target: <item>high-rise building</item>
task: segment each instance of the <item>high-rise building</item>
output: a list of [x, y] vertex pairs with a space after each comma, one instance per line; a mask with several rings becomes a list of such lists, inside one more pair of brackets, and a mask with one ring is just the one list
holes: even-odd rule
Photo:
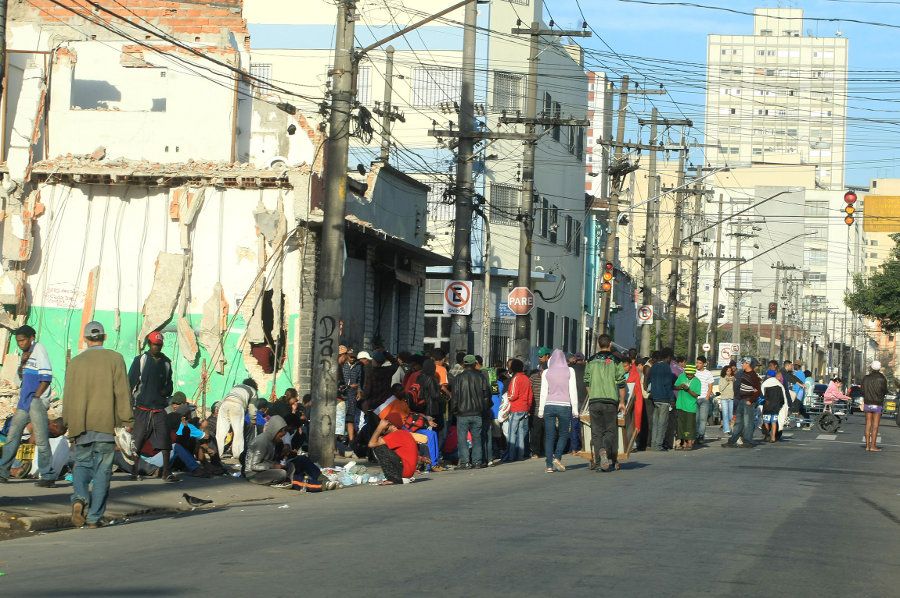
[[818, 37], [803, 29], [803, 13], [801, 9], [759, 8], [754, 11], [753, 35], [710, 35], [708, 41], [706, 128], [706, 142], [720, 146], [708, 152], [707, 160], [715, 166], [757, 163], [793, 165], [816, 165], [816, 186], [826, 189], [840, 189], [844, 183], [847, 98], [848, 42], [838, 30], [833, 37]]

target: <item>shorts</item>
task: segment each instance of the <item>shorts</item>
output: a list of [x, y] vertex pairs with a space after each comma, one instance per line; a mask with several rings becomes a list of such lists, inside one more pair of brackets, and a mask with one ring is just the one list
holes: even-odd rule
[[883, 411], [883, 406], [871, 404], [864, 404], [863, 411], [867, 413], [872, 413], [881, 414]]
[[775, 413], [777, 414], [763, 414], [763, 422], [768, 423], [779, 423], [779, 414]]
[[133, 441], [139, 452], [148, 439], [155, 450], [166, 450], [171, 449], [171, 441], [168, 429], [166, 423], [166, 415], [164, 411], [152, 412], [136, 408], [134, 412], [134, 424], [132, 433]]

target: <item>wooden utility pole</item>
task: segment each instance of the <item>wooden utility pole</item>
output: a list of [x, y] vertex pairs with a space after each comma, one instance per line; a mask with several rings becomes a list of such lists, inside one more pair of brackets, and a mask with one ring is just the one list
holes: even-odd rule
[[[459, 104], [459, 131], [456, 170], [456, 206], [454, 234], [453, 279], [459, 281], [471, 281], [471, 237], [474, 191], [474, 177], [473, 170], [475, 138], [471, 135], [475, 129], [475, 71], [476, 49], [477, 4], [473, 2], [466, 5], [465, 11], [460, 99]], [[469, 352], [469, 335], [471, 315], [454, 314], [451, 319], [450, 346], [452, 356], [459, 351]]]

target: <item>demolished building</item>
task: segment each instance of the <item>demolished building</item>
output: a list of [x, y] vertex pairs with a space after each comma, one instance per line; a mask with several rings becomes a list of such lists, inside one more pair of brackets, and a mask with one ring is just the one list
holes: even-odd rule
[[[11, 7], [8, 28], [8, 83], [4, 93], [2, 294], [4, 331], [1, 339], [11, 351], [7, 330], [28, 320], [48, 350], [56, 375], [54, 390], [61, 394], [65, 363], [82, 348], [81, 329], [89, 319], [101, 320], [109, 334], [106, 346], [122, 353], [127, 362], [142, 349], [144, 336], [153, 329], [166, 332], [165, 352], [172, 358], [176, 388], [201, 403], [217, 402], [229, 387], [250, 374], [263, 392], [276, 395], [289, 386], [309, 391], [322, 188], [320, 159], [309, 151], [270, 160], [251, 149], [254, 123], [262, 122], [257, 80], [248, 77], [247, 34], [239, 0], [162, 2], [145, 1], [126, 10], [117, 2], [97, 1], [98, 10], [88, 11], [77, 1], [36, 1]], [[380, 344], [391, 351], [422, 346], [425, 267], [446, 262], [423, 248], [427, 187], [386, 166], [348, 180], [343, 341], [359, 348]], [[295, 106], [266, 106], [288, 125], [277, 134], [302, 137], [308, 147], [322, 146], [321, 131]], [[1, 378], [12, 380], [19, 360], [5, 356]]]

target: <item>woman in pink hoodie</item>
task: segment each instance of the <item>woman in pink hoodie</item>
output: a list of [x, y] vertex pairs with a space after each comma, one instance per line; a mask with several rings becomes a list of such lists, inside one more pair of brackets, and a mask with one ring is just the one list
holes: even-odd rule
[[829, 384], [823, 396], [826, 411], [832, 411], [834, 402], [840, 400], [849, 402], [851, 400], [848, 396], [843, 394], [841, 386], [843, 381], [836, 376]]

